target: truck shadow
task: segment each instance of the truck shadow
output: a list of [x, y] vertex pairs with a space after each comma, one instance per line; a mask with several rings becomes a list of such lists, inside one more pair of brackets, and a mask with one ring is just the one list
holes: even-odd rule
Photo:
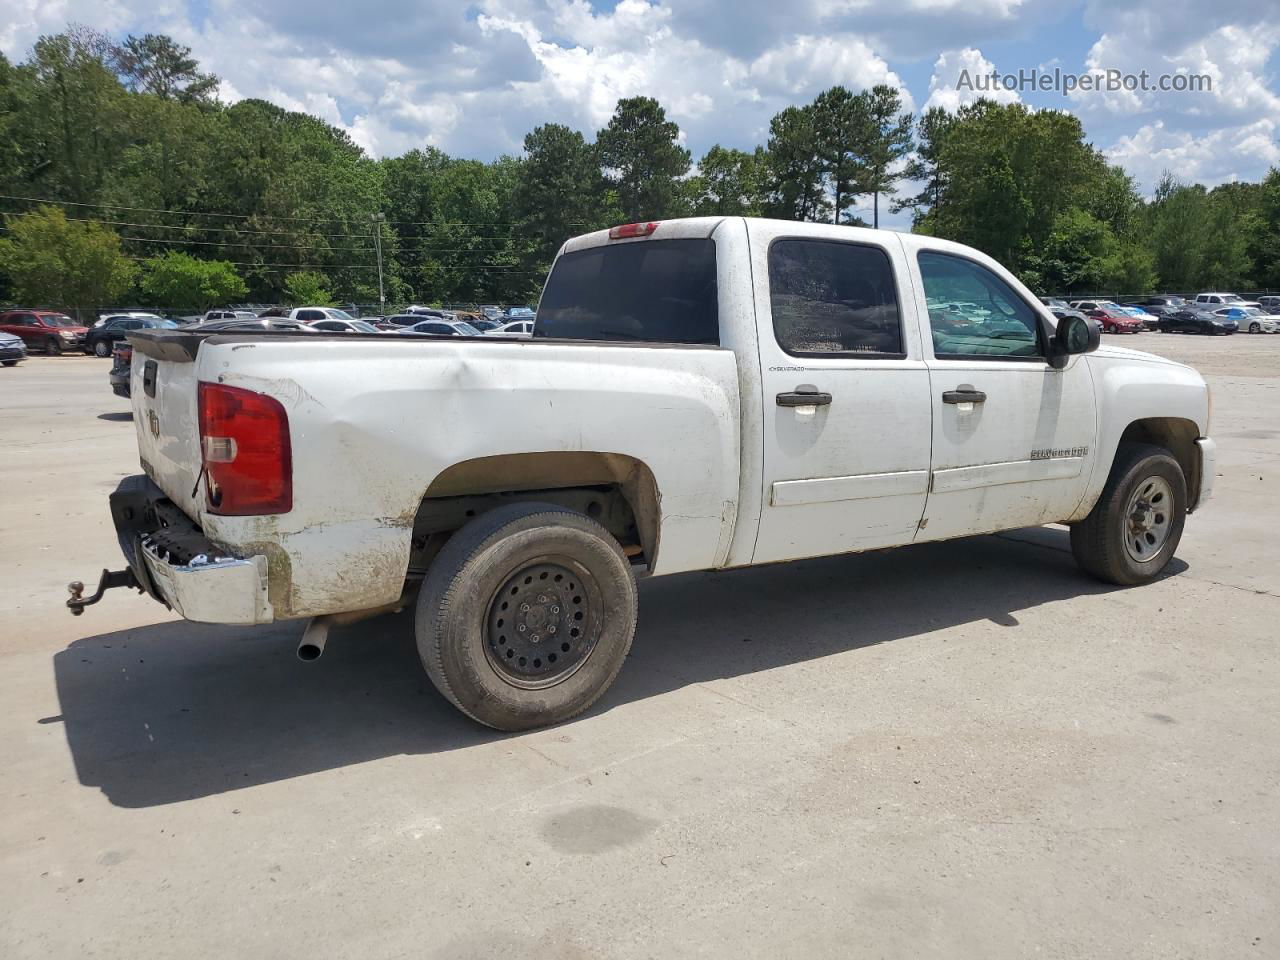
[[[324, 658], [302, 665], [293, 655], [302, 625], [242, 628], [169, 622], [85, 638], [54, 655], [55, 677], [69, 746], [81, 784], [100, 788], [112, 804], [131, 809], [178, 802], [390, 756], [462, 749], [504, 737], [471, 723], [437, 694], [420, 667], [413, 639], [412, 615], [408, 612], [333, 630]], [[1041, 528], [1003, 535], [725, 572], [662, 577], [642, 583], [641, 622], [631, 655], [617, 682], [592, 713], [696, 683], [770, 669], [886, 642], [908, 643], [915, 636], [958, 624], [986, 622], [993, 632], [1018, 627], [1018, 611], [1112, 589], [1079, 575], [1068, 552], [1064, 530]], [[1171, 576], [1187, 568], [1175, 560]]]

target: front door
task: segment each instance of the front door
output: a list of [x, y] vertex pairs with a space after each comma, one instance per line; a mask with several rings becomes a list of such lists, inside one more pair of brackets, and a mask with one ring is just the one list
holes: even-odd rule
[[933, 427], [933, 447], [930, 490], [918, 540], [934, 540], [1065, 520], [1073, 513], [1083, 495], [1095, 454], [1095, 401], [1089, 365], [1081, 356], [1073, 356], [1063, 370], [1050, 367], [1045, 358], [1045, 337], [1040, 325], [1040, 311], [988, 266], [962, 255], [920, 249], [914, 256], [921, 296], [921, 316], [927, 319]]
[[786, 224], [752, 232], [752, 257], [763, 393], [764, 467], [761, 515], [753, 562], [763, 563], [910, 543], [925, 503], [930, 453], [929, 377], [916, 322], [909, 322], [911, 294], [901, 243], [894, 233], [852, 235], [847, 228], [831, 228], [831, 236], [788, 236]]

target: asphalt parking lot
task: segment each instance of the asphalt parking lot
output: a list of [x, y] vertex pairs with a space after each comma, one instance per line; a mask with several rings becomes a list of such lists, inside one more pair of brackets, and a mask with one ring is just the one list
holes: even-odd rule
[[613, 690], [581, 720], [534, 734], [502, 735], [473, 726], [437, 696], [418, 666], [407, 614], [336, 629], [323, 659], [304, 665], [293, 657], [300, 624], [251, 629], [190, 625], [121, 590], [76, 619], [63, 609], [66, 582], [120, 564], [104, 498], [137, 464], [128, 402], [110, 395], [103, 359], [37, 357], [0, 373], [0, 744], [0, 954], [6, 958], [93, 957], [621, 958], [642, 957], [1263, 957], [1280, 955], [1280, 546], [1280, 336], [1212, 338], [1142, 334], [1110, 341], [1195, 363], [1212, 383], [1220, 468], [1213, 502], [1190, 519], [1172, 575], [1143, 589], [1111, 589], [1078, 575], [1058, 528], [724, 573], [646, 581], [634, 652]]

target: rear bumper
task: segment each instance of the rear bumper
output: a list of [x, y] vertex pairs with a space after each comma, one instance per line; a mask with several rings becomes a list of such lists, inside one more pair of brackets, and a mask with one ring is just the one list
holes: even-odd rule
[[1190, 506], [1189, 510], [1195, 510], [1203, 506], [1211, 496], [1216, 476], [1216, 443], [1211, 439], [1206, 437], [1195, 440], [1200, 459], [1199, 482], [1199, 487]]
[[111, 511], [121, 549], [137, 581], [145, 592], [189, 620], [211, 623], [256, 624], [273, 622], [274, 616], [268, 597], [268, 570], [266, 556], [231, 557], [206, 538], [198, 526], [183, 514], [147, 476], [126, 477], [110, 496]]

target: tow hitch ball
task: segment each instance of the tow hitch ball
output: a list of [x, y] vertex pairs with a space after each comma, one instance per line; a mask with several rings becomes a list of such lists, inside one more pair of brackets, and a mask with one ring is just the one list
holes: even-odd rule
[[101, 600], [106, 590], [117, 587], [142, 589], [130, 568], [119, 571], [103, 570], [95, 593], [88, 597], [83, 596], [85, 585], [80, 581], [74, 581], [68, 584], [70, 597], [65, 603], [74, 616], [82, 615], [85, 607], [96, 603]]

